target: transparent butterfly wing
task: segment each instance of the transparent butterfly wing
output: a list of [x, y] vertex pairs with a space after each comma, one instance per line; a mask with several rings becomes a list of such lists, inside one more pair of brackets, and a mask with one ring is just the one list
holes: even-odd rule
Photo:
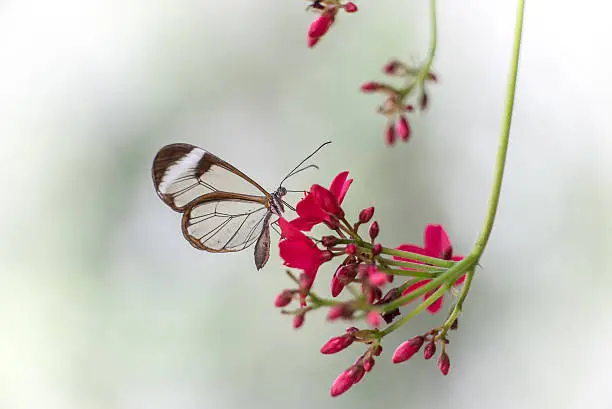
[[[263, 202], [251, 200], [242, 195], [234, 194], [224, 194], [222, 198], [210, 199], [200, 199], [184, 212], [182, 222], [182, 229], [185, 237], [195, 248], [213, 252], [232, 252], [244, 250], [260, 239], [263, 233], [268, 232], [271, 213]], [[258, 250], [256, 248], [256, 260]], [[262, 241], [262, 246], [266, 244]]]
[[183, 212], [196, 201], [208, 195], [214, 195], [220, 192], [237, 193], [270, 199], [270, 195], [259, 185], [243, 173], [228, 163], [201, 148], [187, 144], [172, 144], [164, 147], [158, 152], [153, 162], [152, 173], [153, 181], [159, 197], [169, 206], [176, 211]]

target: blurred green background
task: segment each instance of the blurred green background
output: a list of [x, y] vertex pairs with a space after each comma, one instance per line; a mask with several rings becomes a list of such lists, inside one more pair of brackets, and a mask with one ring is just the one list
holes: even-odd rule
[[[384, 118], [374, 113], [381, 98], [357, 92], [362, 81], [382, 79], [381, 67], [391, 56], [417, 61], [425, 57], [429, 39], [428, 3], [406, 0], [360, 1], [358, 14], [340, 15], [336, 25], [313, 51], [306, 48], [306, 29], [314, 17], [299, 0], [216, 1], [122, 0], [0, 1], [0, 144], [4, 190], [0, 218], [0, 409], [370, 408], [374, 406], [413, 408], [611, 408], [612, 333], [609, 256], [612, 243], [611, 91], [608, 14], [601, 2], [532, 1], [527, 6], [519, 85], [506, 177], [496, 226], [450, 349], [452, 367], [449, 376], [442, 377], [433, 363], [418, 359], [396, 366], [390, 364], [391, 351], [402, 341], [439, 323], [442, 317], [423, 316], [389, 338], [373, 372], [345, 396], [331, 400], [329, 385], [363, 350], [357, 345], [335, 356], [321, 356], [319, 346], [346, 326], [326, 324], [323, 314], [312, 314], [299, 332], [272, 306], [275, 295], [289, 284], [276, 251], [263, 271], [255, 272], [251, 251], [226, 256], [195, 251], [181, 236], [178, 217], [157, 198], [150, 179], [151, 158], [162, 145], [179, 141], [197, 144], [231, 162], [272, 191], [287, 171], [325, 139], [335, 142], [315, 157], [321, 169], [292, 179], [289, 188], [307, 188], [313, 183], [327, 184], [338, 171], [350, 170], [355, 180], [345, 202], [349, 215], [374, 204], [384, 244], [419, 243], [426, 223], [444, 223], [458, 254], [467, 254], [482, 224], [487, 203], [503, 106], [515, 12], [514, 0], [439, 2], [438, 85], [430, 87], [430, 111], [412, 116], [414, 131], [411, 143], [389, 148], [383, 142]], [[320, 289], [327, 291], [330, 267], [320, 272]]]

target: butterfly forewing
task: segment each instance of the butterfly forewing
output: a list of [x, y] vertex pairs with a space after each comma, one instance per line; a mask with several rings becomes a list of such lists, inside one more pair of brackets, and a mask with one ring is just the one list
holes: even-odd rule
[[184, 212], [182, 223], [183, 233], [192, 245], [197, 248], [214, 252], [226, 252], [239, 251], [248, 247], [258, 240], [268, 221], [270, 212], [263, 202], [251, 200], [247, 200], [241, 195], [226, 194], [223, 198], [200, 201], [195, 203]]
[[158, 194], [163, 201], [176, 211], [183, 212], [195, 201], [212, 194], [223, 192], [257, 196], [263, 199], [269, 200], [270, 195], [261, 187], [246, 175], [228, 163], [201, 148], [187, 144], [173, 144], [166, 146], [159, 151], [154, 160], [152, 170], [155, 187]]

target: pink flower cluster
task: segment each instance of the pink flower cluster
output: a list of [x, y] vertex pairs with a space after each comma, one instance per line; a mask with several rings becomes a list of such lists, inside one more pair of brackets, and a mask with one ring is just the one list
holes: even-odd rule
[[[333, 354], [341, 351], [356, 343], [366, 345], [367, 349], [350, 368], [346, 370], [334, 381], [331, 392], [332, 396], [337, 396], [359, 382], [373, 367], [375, 358], [382, 353], [380, 326], [384, 323], [388, 324], [401, 315], [399, 307], [386, 309], [386, 305], [412, 293], [431, 282], [431, 278], [415, 279], [384, 289], [393, 284], [397, 276], [403, 276], [413, 271], [423, 275], [426, 263], [397, 255], [384, 257], [390, 251], [376, 241], [381, 231], [378, 222], [373, 220], [374, 207], [364, 208], [353, 225], [348, 221], [342, 204], [353, 181], [347, 172], [340, 172], [327, 187], [314, 184], [296, 207], [297, 217], [290, 221], [283, 218], [278, 219], [282, 235], [279, 245], [280, 255], [287, 267], [301, 270], [301, 274], [296, 278], [297, 288], [283, 290], [276, 298], [275, 305], [280, 308], [286, 307], [294, 300], [299, 300], [299, 306], [295, 311], [283, 311], [294, 316], [294, 328], [300, 328], [304, 323], [306, 314], [321, 307], [328, 307], [327, 320], [334, 321], [339, 319], [350, 320], [363, 318], [370, 328], [361, 330], [355, 327], [348, 328], [345, 333], [329, 340], [321, 349], [322, 354]], [[423, 247], [413, 244], [403, 244], [395, 248], [417, 258], [421, 255], [441, 260], [458, 261], [463, 257], [453, 255], [452, 245], [443, 227], [439, 225], [427, 225]], [[436, 342], [444, 346], [438, 362], [441, 371], [446, 374], [451, 365], [446, 350], [446, 337], [438, 330], [432, 330], [428, 334], [416, 337], [400, 345], [393, 355], [393, 363], [404, 362], [418, 351], [426, 340], [425, 358], [430, 359], [436, 351]], [[321, 266], [337, 259], [335, 271], [330, 280], [330, 290], [332, 299], [324, 301], [311, 291]], [[315, 226], [325, 226], [332, 234], [316, 238], [308, 236]], [[443, 301], [442, 295], [426, 308], [431, 314], [440, 311]], [[335, 300], [347, 287], [351, 287], [352, 298], [347, 301]], [[363, 225], [369, 225], [367, 229], [368, 240], [361, 239], [359, 231]], [[437, 288], [424, 293], [424, 299], [428, 301]], [[465, 278], [461, 276], [454, 284], [459, 286]]]

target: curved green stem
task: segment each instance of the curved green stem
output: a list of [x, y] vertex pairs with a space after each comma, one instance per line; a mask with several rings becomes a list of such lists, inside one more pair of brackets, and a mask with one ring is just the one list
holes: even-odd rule
[[493, 184], [484, 225], [480, 234], [474, 245], [472, 252], [480, 257], [485, 249], [491, 233], [498, 207], [508, 147], [518, 73], [519, 55], [521, 42], [524, 13], [524, 0], [518, 0], [517, 19], [514, 36], [514, 43], [509, 76], [509, 81], [506, 94], [506, 101], [496, 163], [495, 167]]

